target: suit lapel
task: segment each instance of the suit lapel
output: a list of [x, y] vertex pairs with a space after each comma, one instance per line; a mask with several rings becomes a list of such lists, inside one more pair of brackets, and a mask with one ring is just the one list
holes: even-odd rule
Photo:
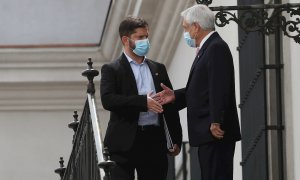
[[156, 92], [160, 91], [160, 87], [159, 74], [157, 66], [148, 59], [146, 60], [148, 61], [146, 61], [151, 72], [155, 88]]
[[204, 50], [202, 47], [201, 49], [196, 56], [191, 67], [190, 73], [189, 76], [191, 75], [195, 67], [195, 66], [198, 62], [202, 56], [204, 51]]
[[123, 74], [123, 76], [127, 78], [129, 80], [126, 82], [130, 83], [130, 84], [135, 91], [135, 94], [138, 94], [138, 91], [136, 82], [135, 77], [129, 62], [124, 53], [123, 53], [120, 59], [120, 63], [123, 67], [125, 70]]
[[209, 44], [210, 44], [210, 42], [218, 36], [219, 36], [217, 32], [216, 32], [212, 34], [203, 45], [195, 58], [193, 64], [192, 64], [189, 76], [188, 81], [186, 85], [186, 88], [188, 88], [190, 81], [191, 78], [193, 74], [194, 69], [196, 65], [200, 60]]

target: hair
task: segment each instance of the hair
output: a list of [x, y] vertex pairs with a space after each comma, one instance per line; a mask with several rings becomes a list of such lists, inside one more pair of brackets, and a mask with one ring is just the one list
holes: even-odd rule
[[128, 16], [121, 22], [119, 28], [119, 34], [121, 39], [124, 36], [129, 36], [134, 33], [137, 28], [146, 28], [148, 27], [148, 23], [143, 19], [138, 17]]
[[198, 4], [200, 5], [195, 5], [181, 12], [181, 15], [186, 22], [190, 25], [193, 23], [198, 23], [202, 29], [207, 30], [215, 30], [215, 16], [213, 12], [205, 5]]

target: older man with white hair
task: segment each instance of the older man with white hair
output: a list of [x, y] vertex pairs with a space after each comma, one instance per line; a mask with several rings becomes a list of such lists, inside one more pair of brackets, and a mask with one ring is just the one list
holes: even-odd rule
[[229, 48], [227, 44], [219, 35], [215, 30], [214, 24], [215, 20], [214, 14], [206, 5], [195, 5], [180, 13], [183, 18], [184, 37], [188, 46], [195, 48], [199, 48], [191, 68], [187, 84], [185, 88], [173, 91], [166, 86], [162, 84], [164, 90], [156, 94], [155, 99], [162, 104], [173, 102], [179, 110], [187, 107], [187, 114], [189, 141], [191, 146], [198, 147], [198, 156], [201, 169], [201, 180], [233, 180], [233, 160], [236, 141], [240, 141], [241, 137], [237, 112], [235, 94], [234, 69], [232, 56]]

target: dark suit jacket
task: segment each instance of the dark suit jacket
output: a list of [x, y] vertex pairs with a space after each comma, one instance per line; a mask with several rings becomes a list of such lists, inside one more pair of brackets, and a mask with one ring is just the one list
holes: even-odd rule
[[[101, 98], [104, 109], [111, 111], [110, 118], [104, 141], [105, 146], [107, 146], [110, 152], [126, 152], [131, 148], [135, 138], [138, 125], [139, 113], [147, 110], [147, 95], [138, 95], [138, 91], [134, 75], [130, 65], [125, 55], [123, 53], [122, 56], [111, 63], [103, 65], [101, 72]], [[175, 105], [168, 105], [163, 107], [164, 111], [159, 117], [162, 130], [163, 130], [163, 124], [161, 121], [164, 116], [168, 125], [170, 133], [174, 143], [180, 146], [182, 141], [182, 131], [178, 112], [174, 106]], [[162, 89], [159, 83], [163, 83], [171, 87], [171, 83], [164, 65], [147, 59], [147, 62], [151, 72], [155, 86], [156, 92], [160, 92]]]
[[225, 132], [224, 139], [236, 141], [241, 139], [236, 103], [235, 94], [234, 69], [232, 56], [228, 45], [222, 39], [217, 32], [214, 32], [204, 44], [198, 53], [191, 68], [187, 84], [185, 88], [175, 91], [177, 109], [181, 109], [187, 106], [187, 115], [189, 139], [191, 146], [197, 146], [215, 140], [210, 131], [210, 127], [211, 123], [220, 123], [222, 127], [221, 127]]

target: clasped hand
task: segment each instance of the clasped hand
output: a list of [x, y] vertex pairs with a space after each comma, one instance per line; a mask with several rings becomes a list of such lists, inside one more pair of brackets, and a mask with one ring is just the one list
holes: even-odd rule
[[163, 112], [163, 108], [161, 104], [160, 104], [152, 98], [153, 92], [151, 92], [147, 94], [147, 104], [148, 110], [153, 112], [156, 113], [161, 113]]
[[170, 103], [175, 101], [175, 97], [174, 92], [173, 90], [166, 86], [162, 83], [161, 82], [161, 86], [163, 89], [162, 91], [158, 93], [151, 97], [160, 104], [162, 105]]
[[175, 96], [173, 90], [166, 86], [162, 83], [161, 84], [162, 89], [163, 87], [163, 91], [159, 92], [160, 93], [153, 94], [153, 92], [151, 92], [147, 94], [147, 104], [148, 110], [149, 110], [156, 113], [161, 113], [163, 112], [163, 108], [162, 105], [167, 104], [174, 101], [175, 100]]

